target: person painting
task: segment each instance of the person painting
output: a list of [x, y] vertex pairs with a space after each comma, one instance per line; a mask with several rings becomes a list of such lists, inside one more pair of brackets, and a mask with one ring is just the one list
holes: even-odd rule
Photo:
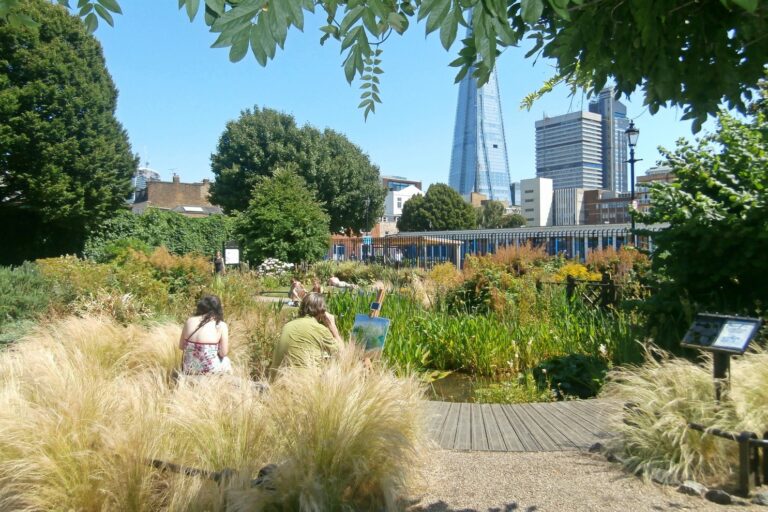
[[215, 256], [213, 261], [214, 269], [214, 275], [224, 275], [226, 272], [225, 263], [221, 253], [221, 251], [216, 251]]
[[227, 356], [229, 346], [228, 331], [228, 326], [223, 320], [224, 316], [220, 299], [214, 295], [206, 295], [197, 303], [195, 315], [187, 319], [183, 327], [179, 342], [179, 349], [183, 350], [182, 363], [182, 373], [190, 375], [225, 373], [232, 372], [231, 362]]
[[309, 293], [303, 298], [299, 307], [299, 317], [286, 324], [283, 328], [278, 342], [274, 350], [270, 370], [273, 377], [281, 366], [309, 367], [319, 365], [325, 359], [337, 353], [344, 345], [335, 323], [335, 317], [327, 312], [325, 301], [322, 295], [318, 293]]

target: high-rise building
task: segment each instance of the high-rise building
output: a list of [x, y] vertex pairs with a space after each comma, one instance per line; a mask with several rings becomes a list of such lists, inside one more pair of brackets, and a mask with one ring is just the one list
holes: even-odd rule
[[497, 77], [494, 70], [487, 83], [478, 89], [477, 82], [470, 71], [460, 82], [449, 177], [449, 185], [467, 200], [472, 192], [483, 194], [489, 199], [511, 203], [509, 168]]
[[571, 188], [598, 189], [603, 187], [602, 122], [601, 115], [589, 112], [580, 111], [536, 121], [536, 173], [538, 177], [552, 179], [554, 189]]
[[603, 185], [603, 189], [619, 192], [624, 192], [628, 191], [627, 170], [627, 146], [626, 131], [629, 125], [626, 106], [614, 98], [614, 88], [606, 88], [601, 91], [596, 99], [589, 103], [589, 111], [601, 115], [602, 119]]
[[131, 204], [140, 200], [139, 197], [146, 191], [148, 182], [155, 181], [160, 181], [160, 177], [159, 173], [147, 167], [139, 167], [131, 180], [131, 183], [133, 187], [133, 191], [127, 200], [127, 202]]
[[533, 178], [531, 179], [521, 180], [522, 215], [526, 218], [526, 226], [534, 227], [553, 225], [553, 180], [545, 178]]

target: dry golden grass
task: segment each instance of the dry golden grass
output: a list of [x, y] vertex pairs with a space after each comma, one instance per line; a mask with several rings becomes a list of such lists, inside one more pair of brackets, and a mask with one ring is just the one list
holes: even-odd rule
[[736, 443], [689, 429], [688, 423], [693, 422], [734, 432], [753, 431], [760, 435], [768, 429], [768, 352], [759, 349], [732, 360], [731, 390], [719, 405], [715, 402], [712, 375], [712, 360], [708, 358], [700, 365], [657, 351], [642, 366], [618, 368], [610, 372], [601, 396], [620, 400], [630, 405], [615, 419], [614, 430], [619, 433], [612, 448], [622, 454], [628, 469], [649, 476], [660, 470], [680, 480], [688, 479], [717, 484], [727, 483], [735, 472], [737, 450]]
[[[271, 392], [261, 396], [249, 380], [248, 356], [243, 339], [233, 336], [234, 375], [181, 381], [169, 386], [171, 373], [178, 365], [179, 326], [166, 324], [151, 327], [121, 326], [108, 319], [72, 317], [39, 328], [0, 355], [0, 510], [72, 510], [191, 511], [236, 509], [246, 502], [288, 510], [321, 510], [327, 502], [355, 508], [357, 503], [389, 505], [404, 490], [419, 457], [422, 437], [419, 417], [421, 392], [415, 381], [398, 379], [383, 368], [365, 374], [357, 355], [350, 354], [320, 370], [286, 372]], [[152, 458], [209, 470], [234, 469], [233, 476], [219, 485], [198, 477], [186, 477], [161, 471], [146, 464]], [[264, 495], [250, 488], [250, 481], [266, 463], [278, 463], [277, 492]]]

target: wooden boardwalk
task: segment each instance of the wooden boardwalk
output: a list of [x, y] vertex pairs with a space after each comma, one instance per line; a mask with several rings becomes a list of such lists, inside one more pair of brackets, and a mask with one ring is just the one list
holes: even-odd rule
[[608, 415], [618, 407], [610, 402], [599, 400], [582, 400], [546, 403], [516, 404], [481, 404], [438, 402], [428, 402], [429, 433], [441, 448], [452, 450], [493, 451], [513, 452], [558, 451], [587, 449], [596, 442], [603, 441], [611, 436], [608, 430]]

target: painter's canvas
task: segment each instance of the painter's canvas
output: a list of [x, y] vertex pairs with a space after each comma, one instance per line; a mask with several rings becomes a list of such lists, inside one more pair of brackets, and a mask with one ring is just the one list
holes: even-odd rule
[[356, 343], [366, 350], [381, 350], [383, 348], [390, 324], [390, 320], [386, 318], [372, 318], [363, 314], [357, 314], [352, 329], [352, 336]]

